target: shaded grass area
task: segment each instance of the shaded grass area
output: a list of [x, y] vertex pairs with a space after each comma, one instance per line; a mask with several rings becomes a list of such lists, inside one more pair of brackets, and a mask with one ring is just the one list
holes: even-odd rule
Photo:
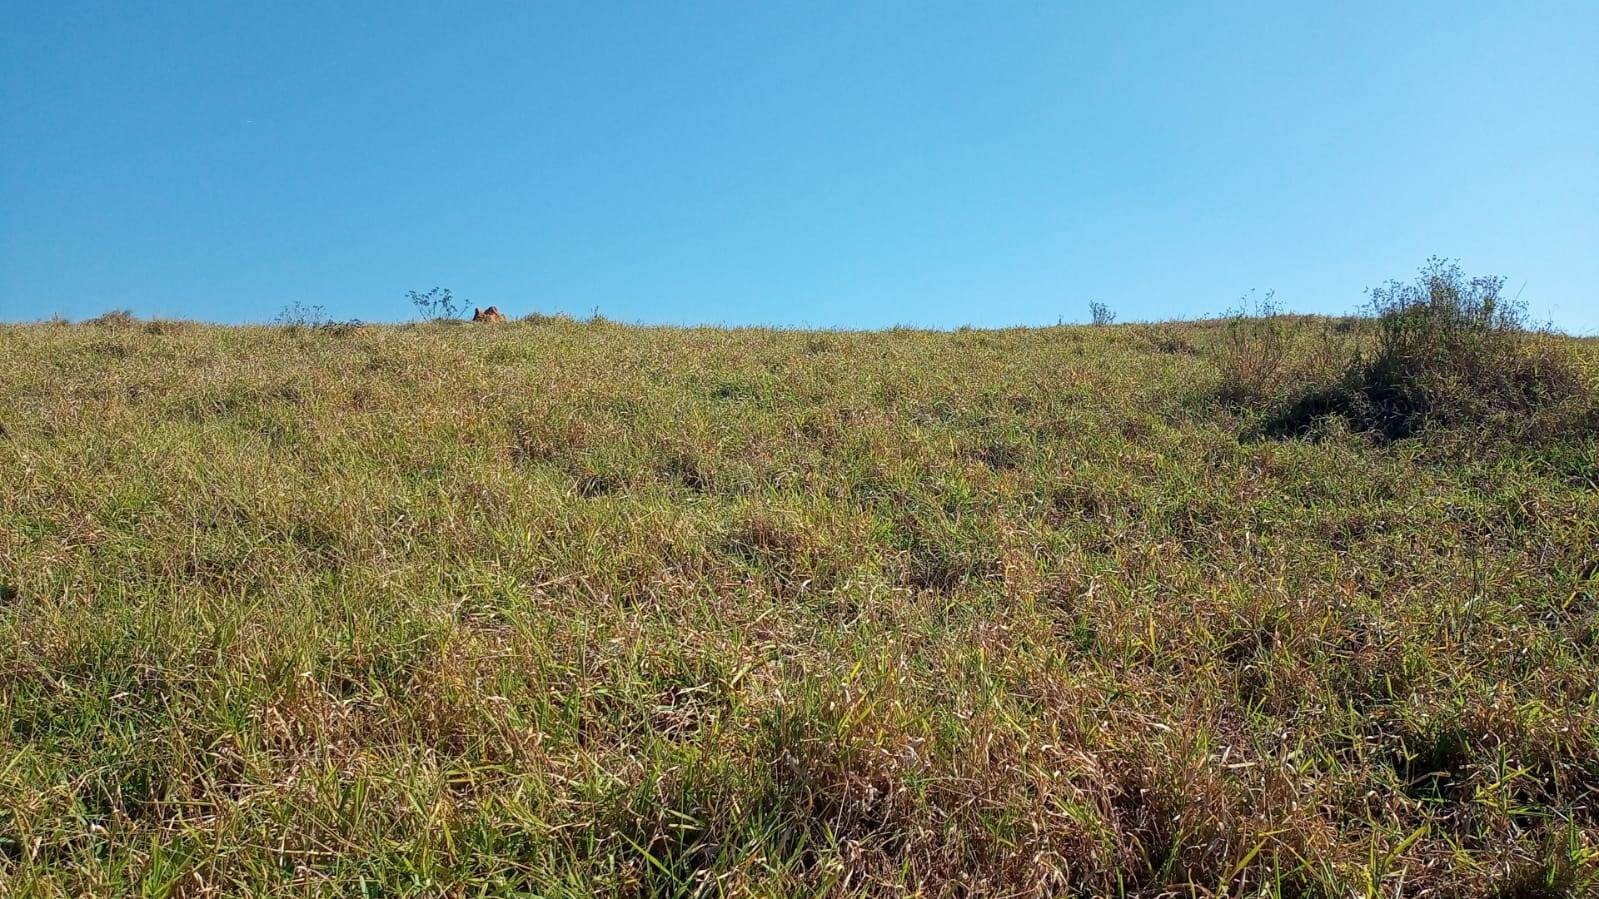
[[[1260, 429], [1264, 435], [1277, 438], [1311, 436], [1330, 421], [1386, 442], [1410, 439], [1429, 429], [1446, 429], [1465, 436], [1464, 449], [1479, 451], [1497, 446], [1585, 448], [1599, 427], [1599, 390], [1568, 339], [1530, 328], [1525, 305], [1502, 293], [1504, 278], [1488, 276], [1468, 277], [1457, 263], [1433, 256], [1411, 282], [1391, 281], [1368, 292], [1373, 317], [1364, 322], [1373, 333], [1369, 347], [1357, 342], [1352, 352], [1325, 337], [1311, 357], [1317, 361], [1297, 378], [1274, 378], [1296, 336], [1277, 319], [1234, 314], [1220, 395], [1247, 402], [1272, 396], [1278, 407]], [[1361, 320], [1345, 320], [1352, 330]]]
[[[1208, 323], [945, 333], [655, 329], [544, 319], [507, 325], [236, 329], [136, 321], [0, 327], [0, 891], [20, 895], [903, 895], [1554, 896], [1591, 894], [1599, 874], [1599, 497], [1592, 435], [1523, 450], [1444, 429], [1387, 445], [1332, 427], [1311, 440], [1245, 441], [1260, 415], [1212, 398], [1238, 329]], [[1363, 338], [1361, 328], [1283, 319], [1284, 379]], [[1591, 383], [1593, 344], [1565, 342]]]

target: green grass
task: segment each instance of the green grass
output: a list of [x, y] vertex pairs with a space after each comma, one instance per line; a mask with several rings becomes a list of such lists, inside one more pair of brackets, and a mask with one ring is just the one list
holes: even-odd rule
[[[433, 324], [365, 329], [243, 328], [124, 321], [0, 326], [0, 894], [22, 896], [675, 896], [1582, 896], [1599, 890], [1599, 453], [1593, 435], [1536, 447], [1453, 430], [1382, 444], [1331, 423], [1304, 439], [1259, 439], [1263, 409], [1227, 400], [1226, 369], [1241, 332], [1213, 323], [994, 331], [859, 333], [645, 328], [544, 318], [501, 326]], [[1288, 380], [1370, 335], [1369, 328], [1284, 318]], [[1592, 385], [1599, 367], [1593, 342], [1561, 341]]]

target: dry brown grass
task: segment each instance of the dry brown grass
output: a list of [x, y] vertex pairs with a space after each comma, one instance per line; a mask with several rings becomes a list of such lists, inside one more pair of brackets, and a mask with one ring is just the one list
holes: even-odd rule
[[[328, 329], [28, 325], [0, 327], [0, 894], [54, 895], [1481, 896], [1591, 895], [1599, 872], [1599, 593], [1599, 496], [1593, 439], [1464, 454], [1450, 430], [1385, 445], [1333, 428], [1312, 440], [1245, 441], [1252, 412], [1212, 402], [1230, 333], [1215, 323], [950, 333], [648, 329], [540, 318], [488, 330], [429, 325]], [[1327, 337], [1319, 321], [1285, 321], [1285, 371], [1309, 371]], [[1565, 343], [1589, 380], [1593, 345]]]

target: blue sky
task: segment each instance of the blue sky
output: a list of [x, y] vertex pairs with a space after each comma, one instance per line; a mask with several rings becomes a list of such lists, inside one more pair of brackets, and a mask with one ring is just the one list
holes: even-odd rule
[[368, 321], [411, 318], [405, 291], [441, 285], [480, 305], [648, 322], [876, 327], [1041, 324], [1085, 319], [1095, 299], [1129, 320], [1216, 315], [1255, 287], [1296, 311], [1343, 312], [1359, 307], [1365, 287], [1413, 274], [1430, 254], [1459, 259], [1467, 273], [1504, 275], [1537, 317], [1582, 334], [1599, 326], [1599, 3], [803, 3], [82, 3], [0, 2], [0, 319], [81, 318], [111, 309], [231, 322], [268, 320], [293, 301]]

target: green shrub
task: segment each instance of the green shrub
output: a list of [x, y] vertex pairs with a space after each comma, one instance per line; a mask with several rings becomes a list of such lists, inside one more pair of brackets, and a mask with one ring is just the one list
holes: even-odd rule
[[110, 310], [96, 317], [87, 320], [85, 324], [109, 328], [116, 328], [131, 327], [138, 324], [138, 320], [130, 310]]
[[1321, 417], [1337, 413], [1347, 418], [1352, 426], [1386, 442], [1412, 437], [1432, 427], [1487, 427], [1490, 436], [1541, 440], [1591, 429], [1593, 408], [1590, 394], [1567, 350], [1527, 329], [1525, 305], [1502, 296], [1503, 277], [1467, 277], [1457, 263], [1433, 257], [1421, 269], [1415, 282], [1394, 281], [1369, 291], [1370, 307], [1376, 318], [1376, 344], [1369, 355], [1356, 351], [1339, 382], [1307, 391], [1267, 424], [1268, 432], [1283, 436], [1307, 433]]
[[198, 327], [198, 323], [186, 320], [164, 319], [153, 319], [144, 325], [144, 332], [156, 336], [173, 335], [192, 331]]

